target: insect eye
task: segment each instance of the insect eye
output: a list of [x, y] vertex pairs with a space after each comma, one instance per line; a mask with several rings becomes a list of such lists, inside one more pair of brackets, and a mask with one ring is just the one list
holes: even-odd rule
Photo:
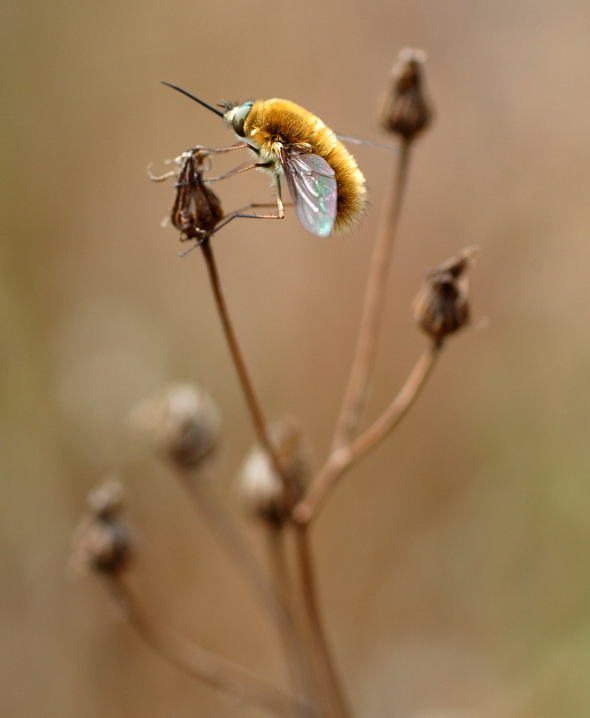
[[244, 137], [244, 124], [247, 117], [254, 102], [247, 102], [233, 110], [231, 118], [231, 125], [234, 130], [240, 137]]

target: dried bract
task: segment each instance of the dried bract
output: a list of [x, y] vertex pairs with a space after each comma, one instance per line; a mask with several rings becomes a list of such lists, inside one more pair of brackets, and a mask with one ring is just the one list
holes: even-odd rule
[[215, 228], [224, 215], [220, 200], [208, 186], [203, 183], [203, 176], [204, 166], [207, 155], [205, 151], [197, 149], [185, 152], [177, 160], [179, 167], [178, 177], [176, 185], [176, 197], [171, 210], [171, 222], [181, 233], [180, 240], [202, 239]]
[[401, 51], [397, 62], [393, 69], [390, 88], [383, 98], [379, 114], [379, 118], [382, 125], [387, 131], [400, 135], [408, 141], [413, 139], [428, 126], [432, 118], [432, 108], [424, 92], [423, 66], [425, 59], [425, 55], [422, 51], [406, 48]]
[[470, 318], [469, 283], [467, 271], [475, 262], [480, 253], [478, 248], [470, 247], [463, 250], [459, 255], [445, 262], [435, 269], [428, 272], [421, 290], [414, 301], [413, 307], [415, 320], [426, 333], [438, 342], [442, 341], [446, 336], [457, 331], [468, 323]]
[[129, 527], [122, 517], [123, 509], [123, 487], [116, 481], [109, 479], [91, 491], [88, 496], [89, 513], [83, 517], [72, 539], [72, 556], [70, 565], [74, 572], [80, 575], [96, 572], [104, 574], [118, 574], [127, 569], [133, 557], [133, 548]]
[[137, 428], [147, 431], [151, 434], [160, 453], [168, 460], [185, 469], [191, 469], [197, 466], [215, 447], [218, 442], [221, 419], [216, 405], [209, 395], [198, 386], [180, 384], [171, 387], [141, 402], [131, 413], [131, 421]]
[[295, 502], [300, 498], [310, 472], [311, 456], [309, 445], [293, 420], [287, 419], [272, 423], [269, 428], [270, 439], [284, 473], [291, 495], [287, 495], [283, 481], [277, 474], [266, 451], [258, 445], [253, 448], [247, 457], [239, 476], [239, 489], [241, 498], [245, 508], [249, 514], [273, 525], [280, 525], [288, 518]]

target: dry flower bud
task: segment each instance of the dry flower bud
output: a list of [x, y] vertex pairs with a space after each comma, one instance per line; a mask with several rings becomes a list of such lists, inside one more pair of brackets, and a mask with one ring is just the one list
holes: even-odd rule
[[427, 127], [432, 118], [432, 109], [424, 91], [423, 66], [426, 56], [422, 51], [405, 48], [400, 53], [398, 61], [392, 71], [391, 85], [389, 90], [382, 100], [379, 116], [381, 124], [387, 131], [401, 135], [405, 140], [412, 140]]
[[277, 474], [268, 453], [258, 445], [254, 446], [246, 459], [239, 476], [239, 489], [242, 501], [248, 513], [268, 523], [279, 526], [289, 515], [294, 502], [300, 498], [310, 470], [311, 458], [311, 451], [298, 426], [291, 420], [286, 419], [270, 424], [269, 431], [271, 443], [275, 448], [279, 462], [284, 470], [286, 479], [293, 495], [288, 498], [282, 479]]
[[123, 487], [117, 482], [111, 479], [92, 490], [88, 496], [89, 513], [84, 516], [74, 534], [72, 542], [73, 548], [70, 564], [75, 573], [83, 575], [93, 572], [105, 574], [117, 574], [128, 568], [133, 557], [133, 549], [128, 524], [122, 519], [123, 507]]
[[428, 272], [422, 287], [413, 304], [415, 320], [427, 334], [440, 343], [446, 336], [457, 331], [468, 323], [470, 319], [469, 284], [467, 270], [473, 265], [480, 253], [478, 248], [470, 247], [463, 250], [459, 255], [445, 262], [435, 269]]
[[205, 151], [196, 149], [185, 152], [176, 160], [179, 165], [178, 177], [176, 185], [176, 197], [171, 210], [171, 222], [181, 233], [180, 240], [201, 239], [213, 230], [223, 216], [223, 211], [220, 200], [207, 185], [203, 183], [203, 167], [207, 155]]
[[140, 403], [131, 413], [131, 421], [138, 428], [150, 432], [159, 451], [166, 458], [182, 468], [191, 469], [198, 465], [215, 447], [218, 441], [221, 420], [217, 407], [207, 393], [198, 386], [180, 384], [171, 387]]

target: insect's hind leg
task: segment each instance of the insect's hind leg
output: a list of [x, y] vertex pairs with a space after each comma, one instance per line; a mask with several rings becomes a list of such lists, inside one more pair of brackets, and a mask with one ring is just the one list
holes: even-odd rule
[[[284, 219], [284, 206], [292, 206], [292, 203], [283, 204], [279, 197], [276, 203], [252, 203], [225, 216], [216, 226], [213, 230], [206, 234], [187, 250], [181, 253], [179, 257], [184, 257], [213, 236], [220, 230], [236, 218], [274, 219]], [[247, 213], [250, 210], [266, 207], [273, 207], [278, 206], [278, 214], [269, 214]]]

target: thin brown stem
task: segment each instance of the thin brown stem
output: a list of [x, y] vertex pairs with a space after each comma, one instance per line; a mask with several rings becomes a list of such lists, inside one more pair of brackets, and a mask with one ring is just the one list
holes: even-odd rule
[[295, 693], [309, 704], [314, 705], [316, 700], [312, 679], [305, 651], [304, 639], [300, 632], [299, 622], [293, 599], [293, 587], [287, 564], [285, 534], [286, 529], [284, 525], [268, 525], [266, 532], [270, 567], [275, 583], [275, 589], [281, 600], [284, 610], [288, 617], [290, 630], [283, 633], [283, 639], [289, 665], [292, 685]]
[[180, 466], [174, 465], [178, 477], [193, 503], [214, 535], [233, 561], [236, 567], [255, 589], [261, 601], [277, 624], [281, 631], [289, 630], [288, 626], [289, 618], [277, 593], [267, 579], [262, 569], [259, 565], [246, 540], [234, 522], [229, 519], [217, 502], [213, 500], [201, 481], [195, 481], [189, 471]]
[[226, 339], [241, 385], [259, 442], [268, 453], [277, 472], [285, 484], [285, 489], [291, 496], [292, 490], [285, 478], [280, 462], [270, 440], [265, 419], [251, 380], [231, 321], [228, 309], [222, 289], [218, 271], [210, 241], [208, 239], [200, 245], [205, 259], [216, 305]]
[[285, 718], [296, 718], [309, 715], [309, 708], [303, 703], [264, 681], [240, 666], [209, 652], [178, 635], [161, 629], [148, 617], [131, 589], [121, 576], [111, 575], [107, 577], [107, 585], [118, 606], [134, 630], [163, 658], [188, 674], [211, 686], [247, 703], [258, 706], [277, 716]]
[[[303, 602], [306, 616], [318, 660], [319, 680], [324, 688], [325, 700], [319, 695], [321, 706], [327, 718], [348, 718], [349, 714], [334, 668], [323, 632], [315, 592], [315, 582], [307, 534], [305, 526], [296, 526], [297, 552], [301, 569]], [[258, 438], [260, 443], [268, 453], [275, 469], [284, 484], [287, 501], [295, 503], [296, 495], [294, 488], [290, 485], [269, 437], [267, 425], [247, 370], [229, 315], [211, 245], [207, 239], [201, 246], [205, 259], [216, 304], [233, 361], [236, 368]]]
[[275, 580], [275, 586], [269, 583], [244, 537], [237, 526], [229, 518], [214, 500], [200, 481], [195, 481], [190, 473], [181, 467], [176, 466], [177, 472], [181, 482], [212, 532], [227, 551], [237, 568], [255, 589], [261, 601], [277, 625], [285, 650], [287, 665], [294, 689], [298, 697], [309, 705], [308, 718], [314, 718], [315, 714], [311, 707], [314, 702], [312, 693], [308, 690], [310, 683], [305, 681], [305, 663], [300, 639], [297, 634], [290, 598], [287, 573], [282, 554], [282, 537], [278, 536], [271, 543], [271, 563]]
[[333, 441], [333, 448], [337, 449], [348, 444], [358, 424], [366, 399], [367, 390], [374, 358], [379, 327], [382, 314], [386, 284], [409, 166], [411, 141], [403, 140], [401, 146], [393, 184], [393, 191], [387, 195], [387, 199], [373, 254], [368, 280], [356, 349], [345, 397], [338, 421]]
[[349, 459], [346, 468], [363, 456], [395, 428], [405, 415], [416, 399], [431, 372], [442, 349], [442, 343], [432, 342], [428, 349], [422, 354], [406, 381], [404, 385], [390, 405], [376, 421], [364, 432], [352, 442], [349, 448]]
[[319, 698], [324, 715], [330, 718], [350, 718], [351, 713], [343, 689], [336, 671], [335, 666], [324, 631], [318, 603], [315, 574], [309, 541], [308, 526], [299, 523], [295, 528], [303, 605], [305, 612], [312, 651], [311, 662]]
[[379, 418], [363, 433], [348, 445], [333, 450], [324, 466], [319, 472], [305, 498], [294, 508], [293, 515], [295, 520], [301, 523], [308, 523], [317, 512], [331, 487], [353, 463], [363, 456], [389, 433], [405, 415], [417, 397], [431, 372], [442, 348], [442, 343], [434, 341], [423, 353], [395, 398]]

